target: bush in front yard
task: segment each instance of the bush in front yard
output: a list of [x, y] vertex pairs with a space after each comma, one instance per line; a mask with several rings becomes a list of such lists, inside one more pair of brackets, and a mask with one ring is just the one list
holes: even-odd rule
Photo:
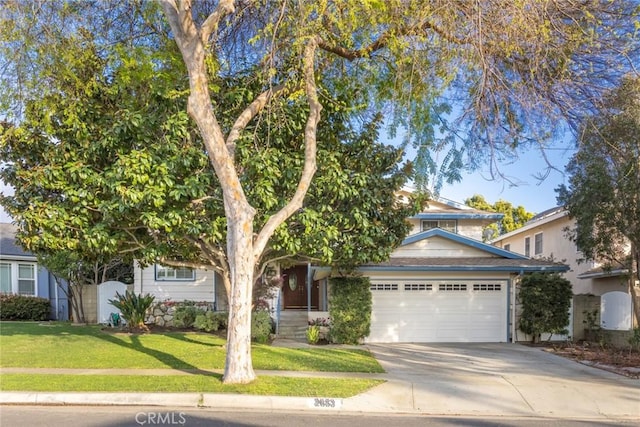
[[37, 321], [48, 320], [50, 313], [50, 300], [43, 298], [12, 294], [0, 294], [0, 320], [12, 320]]
[[346, 277], [344, 278], [334, 278], [330, 280], [330, 299], [329, 303], [331, 323], [331, 340], [336, 343], [349, 344], [358, 344], [363, 339], [369, 335], [370, 331], [372, 303], [372, 298], [369, 279], [365, 277]]
[[178, 328], [189, 328], [193, 327], [197, 317], [205, 313], [204, 310], [193, 305], [185, 305], [187, 304], [176, 307], [173, 320], [173, 325]]
[[539, 342], [541, 334], [546, 333], [555, 334], [566, 333], [566, 328], [569, 323], [569, 312], [573, 295], [571, 283], [557, 273], [536, 273], [524, 275], [521, 281], [518, 295], [518, 299], [523, 308], [518, 323], [519, 329], [525, 333], [531, 335], [533, 342]]
[[269, 312], [265, 310], [257, 310], [252, 312], [251, 325], [251, 335], [253, 340], [259, 343], [264, 343], [268, 342], [271, 333], [273, 329], [273, 321], [271, 317]]
[[197, 315], [193, 324], [194, 328], [200, 330], [207, 332], [214, 332], [220, 329], [219, 317], [216, 312], [209, 311]]

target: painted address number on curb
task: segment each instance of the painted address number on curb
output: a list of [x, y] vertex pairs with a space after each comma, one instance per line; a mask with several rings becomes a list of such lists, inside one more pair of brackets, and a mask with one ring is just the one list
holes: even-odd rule
[[342, 403], [341, 399], [325, 398], [315, 398], [309, 401], [311, 407], [317, 408], [336, 409], [340, 408]]

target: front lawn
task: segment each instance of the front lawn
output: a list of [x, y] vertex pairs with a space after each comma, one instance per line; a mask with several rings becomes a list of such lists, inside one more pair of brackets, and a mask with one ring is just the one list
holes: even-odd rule
[[[0, 367], [45, 368], [130, 368], [223, 369], [225, 357], [224, 339], [211, 334], [184, 332], [141, 334], [115, 333], [102, 331], [100, 326], [76, 326], [65, 323], [43, 323], [1, 322], [0, 327]], [[255, 344], [252, 352], [254, 368], [260, 370], [275, 370], [379, 373], [384, 371], [367, 350], [310, 348], [312, 349], [294, 349]]]
[[[143, 334], [114, 333], [99, 326], [76, 326], [65, 323], [0, 322], [0, 367], [34, 368], [137, 369], [166, 369], [189, 370], [183, 374], [156, 376], [147, 375], [142, 372], [138, 375], [105, 374], [91, 375], [76, 375], [49, 373], [5, 373], [0, 376], [0, 391], [61, 392], [177, 392], [236, 393], [260, 395], [343, 398], [359, 394], [385, 381], [375, 379], [287, 377], [262, 375], [250, 385], [224, 385], [219, 374], [190, 371], [223, 369], [225, 360], [224, 339], [211, 334], [184, 332], [174, 332]], [[367, 350], [313, 348], [297, 349], [274, 347], [255, 343], [252, 353], [254, 369], [273, 370], [380, 373], [384, 371]]]
[[40, 374], [2, 374], [0, 390], [5, 391], [55, 392], [65, 391], [84, 392], [160, 392], [182, 393], [186, 392], [203, 393], [230, 393], [277, 396], [320, 397], [347, 398], [361, 393], [384, 382], [383, 380], [350, 378], [298, 378], [271, 376], [261, 376], [249, 385], [227, 385], [222, 383], [220, 374], [159, 376], [139, 375], [72, 375]]

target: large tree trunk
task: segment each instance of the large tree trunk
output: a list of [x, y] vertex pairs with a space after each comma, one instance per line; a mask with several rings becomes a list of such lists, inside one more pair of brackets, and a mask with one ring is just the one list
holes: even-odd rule
[[231, 282], [231, 294], [229, 300], [229, 311], [226, 361], [223, 382], [244, 384], [255, 380], [256, 376], [253, 369], [251, 354], [251, 315], [253, 280], [254, 265], [253, 254], [253, 215], [250, 208], [228, 216], [228, 253]]
[[227, 225], [227, 257], [230, 281], [227, 355], [223, 382], [228, 383], [248, 383], [256, 378], [252, 365], [251, 354], [251, 310], [255, 268], [276, 228], [301, 207], [316, 169], [316, 133], [322, 107], [317, 98], [314, 70], [314, 61], [317, 44], [315, 39], [310, 40], [305, 49], [303, 61], [305, 89], [309, 102], [310, 112], [305, 129], [305, 164], [294, 196], [281, 210], [271, 216], [259, 232], [254, 236], [253, 224], [255, 210], [248, 202], [235, 166], [235, 142], [247, 125], [262, 109], [274, 91], [268, 90], [256, 98], [237, 119], [226, 141], [216, 118], [208, 89], [208, 78], [205, 63], [205, 45], [209, 43], [209, 36], [216, 31], [218, 23], [223, 16], [234, 11], [234, 0], [220, 0], [214, 11], [198, 29], [191, 15], [191, 1], [160, 0], [189, 73], [190, 92], [187, 109], [189, 114], [197, 124], [212, 166], [222, 187]]

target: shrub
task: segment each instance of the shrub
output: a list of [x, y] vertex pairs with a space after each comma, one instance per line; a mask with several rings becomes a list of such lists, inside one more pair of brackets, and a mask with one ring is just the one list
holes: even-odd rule
[[141, 329], [146, 330], [148, 329], [144, 323], [146, 312], [152, 305], [155, 297], [149, 294], [143, 295], [138, 295], [128, 289], [123, 296], [116, 291], [116, 299], [107, 301], [112, 305], [122, 312], [122, 316], [127, 322], [128, 329]]
[[273, 321], [268, 311], [264, 310], [252, 311], [251, 328], [251, 335], [253, 340], [259, 343], [266, 343], [269, 339], [273, 329]]
[[334, 278], [330, 280], [331, 288], [330, 301], [329, 305], [330, 309], [331, 325], [331, 338], [333, 342], [347, 344], [357, 344], [370, 333], [372, 298], [369, 279], [364, 277], [350, 277], [346, 278]]
[[174, 314], [173, 323], [175, 327], [182, 328], [190, 328], [194, 326], [194, 323], [198, 315], [204, 314], [206, 312], [204, 310], [193, 305], [189, 304], [190, 305], [181, 305], [176, 308]]
[[228, 323], [228, 312], [223, 312], [219, 311], [221, 312], [213, 312], [216, 319], [219, 325], [219, 330], [227, 329]]
[[216, 313], [211, 311], [206, 311], [208, 312], [201, 313], [197, 315], [193, 324], [194, 327], [199, 330], [203, 330], [207, 332], [214, 332], [218, 330], [220, 326], [219, 321], [219, 317]]
[[312, 326], [309, 326], [306, 332], [306, 338], [308, 343], [311, 344], [317, 344], [320, 338], [320, 330], [319, 326], [314, 325], [310, 325]]
[[518, 322], [520, 330], [527, 334], [532, 335], [532, 341], [538, 342], [542, 333], [566, 333], [566, 328], [569, 323], [569, 312], [572, 296], [572, 290], [571, 283], [557, 273], [532, 273], [524, 276], [520, 284], [519, 301], [522, 305], [522, 312]]
[[37, 321], [48, 320], [50, 313], [50, 301], [45, 298], [13, 294], [0, 294], [0, 320], [14, 320]]

